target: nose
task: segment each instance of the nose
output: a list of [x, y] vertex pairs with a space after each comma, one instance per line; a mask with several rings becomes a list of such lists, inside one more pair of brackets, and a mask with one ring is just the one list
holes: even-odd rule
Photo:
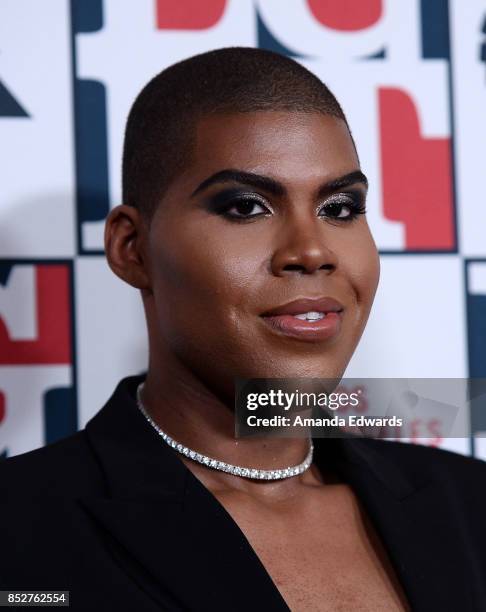
[[293, 223], [287, 226], [284, 232], [279, 233], [279, 244], [273, 254], [271, 262], [272, 273], [277, 276], [284, 276], [292, 274], [312, 274], [319, 270], [323, 270], [328, 274], [333, 272], [337, 265], [337, 256], [329, 247], [325, 237], [325, 231], [322, 220], [317, 219], [309, 220], [302, 220], [298, 223]]

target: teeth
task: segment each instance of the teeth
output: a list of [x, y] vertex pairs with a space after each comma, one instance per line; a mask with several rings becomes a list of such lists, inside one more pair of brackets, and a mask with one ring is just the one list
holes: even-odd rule
[[325, 313], [313, 311], [309, 311], [309, 312], [301, 314], [295, 315], [294, 316], [299, 319], [301, 320], [312, 321], [316, 321], [321, 319], [325, 317]]

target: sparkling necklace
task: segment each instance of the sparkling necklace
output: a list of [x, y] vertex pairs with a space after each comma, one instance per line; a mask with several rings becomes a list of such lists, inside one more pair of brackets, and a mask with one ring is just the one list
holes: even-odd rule
[[180, 453], [187, 457], [208, 467], [242, 477], [261, 480], [275, 480], [287, 478], [301, 474], [309, 468], [312, 462], [313, 456], [313, 444], [311, 439], [308, 453], [303, 462], [295, 466], [272, 470], [257, 469], [233, 465], [207, 456], [197, 452], [175, 441], [156, 424], [147, 412], [141, 400], [141, 395], [144, 383], [142, 381], [137, 388], [137, 401], [138, 407], [147, 420], [167, 444]]

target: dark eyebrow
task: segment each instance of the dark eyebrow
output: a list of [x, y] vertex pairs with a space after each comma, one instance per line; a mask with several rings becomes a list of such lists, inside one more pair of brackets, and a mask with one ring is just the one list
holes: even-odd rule
[[[234, 169], [225, 169], [214, 174], [206, 179], [192, 192], [191, 197], [212, 185], [218, 183], [235, 182], [252, 186], [270, 193], [276, 196], [282, 196], [286, 195], [287, 191], [281, 183], [272, 178], [254, 173], [246, 172]], [[349, 186], [357, 183], [361, 183], [368, 187], [368, 181], [365, 175], [361, 171], [357, 170], [327, 182], [320, 187], [318, 191], [318, 196], [321, 197], [329, 192]]]
[[321, 197], [325, 195], [330, 192], [340, 189], [348, 187], [354, 184], [361, 183], [367, 188], [368, 186], [368, 179], [361, 170], [357, 170], [327, 182], [320, 187], [318, 191], [318, 196]]

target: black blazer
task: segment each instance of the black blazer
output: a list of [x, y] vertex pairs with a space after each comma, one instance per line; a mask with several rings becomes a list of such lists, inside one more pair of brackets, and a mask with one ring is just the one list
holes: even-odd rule
[[[163, 610], [222, 611], [289, 611], [287, 606], [244, 535], [225, 509], [153, 430], [135, 405], [135, 390], [143, 375], [123, 379], [105, 406], [88, 423], [85, 429], [62, 441], [0, 462], [0, 590], [70, 590], [71, 610], [81, 611], [152, 612]], [[405, 444], [364, 439], [328, 440], [315, 440], [315, 460], [318, 465], [330, 464], [347, 480], [365, 506], [385, 546], [413, 611], [486, 611], [486, 463], [449, 452]]]

